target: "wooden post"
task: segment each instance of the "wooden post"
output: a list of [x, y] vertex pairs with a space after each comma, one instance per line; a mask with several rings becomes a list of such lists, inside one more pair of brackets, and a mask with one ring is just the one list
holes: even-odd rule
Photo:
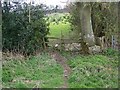
[[61, 34], [60, 45], [60, 51], [62, 51], [62, 31], [61, 29]]
[[113, 44], [114, 40], [113, 41], [114, 38], [112, 34], [112, 48], [114, 48], [114, 42]]
[[29, 24], [31, 20], [31, 18], [30, 14], [31, 12], [30, 8], [31, 6], [31, 0], [30, 0], [29, 11]]
[[43, 36], [43, 42], [44, 48], [46, 51], [46, 45], [44, 37]]
[[70, 34], [71, 32], [69, 30], [69, 39], [71, 35]]
[[60, 45], [61, 43], [60, 48], [61, 46], [60, 52], [63, 48], [63, 45], [62, 47], [63, 41], [63, 37], [64, 37], [61, 29], [61, 36]]

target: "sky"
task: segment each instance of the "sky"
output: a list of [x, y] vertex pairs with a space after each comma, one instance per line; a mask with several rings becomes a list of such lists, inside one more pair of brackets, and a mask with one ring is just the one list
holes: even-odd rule
[[[61, 5], [59, 6], [63, 7], [67, 4], [65, 2], [68, 0], [31, 0], [32, 1], [36, 2], [34, 3], [36, 4], [40, 4], [41, 3], [45, 4], [49, 6], [50, 5], [56, 6], [57, 5]], [[28, 2], [29, 2], [31, 1], [29, 0], [25, 0]]]
[[46, 4], [48, 6], [52, 5], [53, 6], [59, 5], [61, 8], [64, 8], [66, 4], [66, 2], [69, 0], [1, 0], [4, 1], [12, 1], [16, 2], [23, 1], [29, 3], [30, 1], [34, 1], [35, 4]]

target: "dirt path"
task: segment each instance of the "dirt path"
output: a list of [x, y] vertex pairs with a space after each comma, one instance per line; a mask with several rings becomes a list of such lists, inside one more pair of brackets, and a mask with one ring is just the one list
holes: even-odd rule
[[68, 86], [67, 82], [68, 78], [69, 73], [70, 75], [71, 70], [69, 66], [68, 66], [66, 62], [67, 60], [65, 57], [61, 56], [61, 54], [57, 51], [52, 51], [54, 52], [50, 52], [51, 57], [55, 59], [62, 67], [64, 70], [63, 74], [64, 80], [64, 85], [60, 88], [67, 88]]

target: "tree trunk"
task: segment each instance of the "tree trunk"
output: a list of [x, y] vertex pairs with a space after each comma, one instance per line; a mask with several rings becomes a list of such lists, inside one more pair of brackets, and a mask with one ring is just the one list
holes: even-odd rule
[[2, 51], [2, 9], [1, 0], [0, 2], [0, 48], [1, 46], [0, 51]]
[[0, 26], [2, 23], [2, 9], [1, 0], [0, 3]]
[[[81, 28], [80, 26], [81, 30], [81, 44], [82, 50], [84, 54], [88, 54], [90, 51], [89, 50], [89, 46], [94, 46], [95, 45], [95, 41], [92, 27], [91, 18], [91, 7], [88, 2], [87, 4], [85, 3], [83, 3], [83, 4], [78, 6], [78, 9], [79, 7], [80, 9], [80, 16], [81, 24], [80, 22], [81, 26], [80, 24]], [[79, 6], [80, 6], [81, 6], [80, 8]]]
[[83, 38], [84, 40], [88, 45], [89, 46], [94, 46], [95, 44], [95, 40], [93, 31], [92, 27], [91, 18], [91, 5], [90, 7], [89, 3], [85, 4], [84, 4], [82, 8], [80, 9], [82, 9], [81, 14], [81, 23], [82, 35], [85, 37]]
[[75, 3], [76, 5], [76, 10], [78, 11], [78, 15], [80, 16], [76, 16], [74, 17], [78, 19], [76, 20], [81, 20], [79, 21], [81, 22], [77, 21], [76, 22], [80, 23], [75, 26], [77, 26], [77, 30], [81, 32], [80, 38], [81, 36], [81, 42], [82, 52], [86, 54], [89, 53], [89, 47], [90, 47], [95, 45], [95, 41], [92, 27], [91, 18], [91, 7], [90, 3], [86, 2], [88, 3], [77, 2]]
[[[81, 42], [82, 52], [84, 54], [88, 54], [89, 53], [89, 49], [87, 43], [85, 41], [84, 36], [85, 34], [82, 27], [83, 23], [82, 15], [83, 11], [83, 4], [79, 2], [77, 3], [76, 4], [77, 8], [80, 20], [80, 22], [78, 26], [78, 30], [81, 30], [81, 36], [80, 34], [81, 38]], [[84, 24], [86, 24], [85, 22]]]

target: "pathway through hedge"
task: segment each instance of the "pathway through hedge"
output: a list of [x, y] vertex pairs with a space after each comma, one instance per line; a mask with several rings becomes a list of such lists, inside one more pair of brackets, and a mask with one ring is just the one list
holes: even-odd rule
[[70, 67], [68, 66], [66, 62], [68, 60], [66, 58], [61, 55], [58, 51], [51, 51], [50, 54], [50, 56], [58, 62], [62, 67], [64, 71], [63, 74], [64, 85], [61, 87], [59, 88], [68, 88], [68, 82], [67, 84], [68, 80], [67, 82], [68, 78], [68, 77], [71, 71]]

